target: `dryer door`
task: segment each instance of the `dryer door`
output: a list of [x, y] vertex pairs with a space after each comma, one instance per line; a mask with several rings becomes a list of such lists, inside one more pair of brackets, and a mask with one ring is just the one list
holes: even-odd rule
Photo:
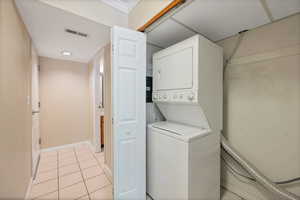
[[169, 55], [164, 55], [156, 57], [153, 62], [154, 68], [154, 89], [157, 90], [192, 89], [193, 85], [193, 47], [188, 47], [188, 48], [177, 50], [177, 52], [170, 52]]

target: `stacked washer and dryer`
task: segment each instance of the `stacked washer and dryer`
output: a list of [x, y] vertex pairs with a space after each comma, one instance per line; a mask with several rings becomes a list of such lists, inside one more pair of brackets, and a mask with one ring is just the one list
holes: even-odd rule
[[147, 192], [154, 200], [167, 199], [185, 199], [216, 200], [220, 199], [220, 134], [222, 127], [223, 83], [223, 55], [222, 48], [213, 43], [200, 35], [197, 35], [158, 52], [153, 55], [153, 89], [152, 98], [165, 118], [167, 120], [148, 125], [147, 142]]

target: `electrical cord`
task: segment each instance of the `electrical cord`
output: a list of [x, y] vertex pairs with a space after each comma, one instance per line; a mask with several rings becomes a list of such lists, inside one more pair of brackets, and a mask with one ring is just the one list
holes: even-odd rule
[[284, 188], [280, 187], [276, 184], [274, 183], [268, 178], [264, 175], [254, 166], [245, 159], [233, 148], [222, 134], [221, 135], [221, 144], [224, 150], [236, 161], [241, 165], [243, 169], [244, 169], [254, 178], [255, 178], [257, 183], [263, 186], [273, 194], [276, 194], [276, 198], [284, 200], [300, 200], [300, 197]]
[[229, 169], [237, 175], [247, 179], [248, 180], [253, 181], [251, 182], [255, 182], [257, 181], [253, 178], [249, 176], [245, 175], [237, 170], [228, 163], [222, 155], [221, 158], [228, 169]]
[[222, 187], [223, 189], [228, 191], [238, 197], [242, 200], [246, 200], [244, 198], [236, 193], [221, 185], [221, 189]]
[[[235, 173], [235, 174], [247, 179], [248, 180], [252, 181], [253, 182], [257, 182], [255, 178], [248, 176], [240, 172], [228, 163], [224, 157], [222, 155], [221, 157], [222, 159], [225, 164], [231, 171]], [[300, 177], [298, 177], [291, 179], [282, 181], [274, 182], [276, 184], [281, 185], [288, 184], [300, 181]], [[230, 154], [227, 155], [231, 156]], [[225, 148], [224, 150], [226, 151]]]
[[241, 43], [244, 38], [245, 34], [248, 30], [245, 30], [241, 31], [237, 34], [239, 34], [237, 40], [236, 44], [229, 57], [227, 57], [229, 58], [225, 60], [225, 64], [223, 70], [223, 81], [225, 80], [225, 76], [227, 67], [230, 62], [236, 53], [238, 49], [239, 48]]
[[296, 182], [300, 181], [300, 177], [299, 177], [292, 179], [283, 181], [275, 182], [275, 183], [280, 185], [283, 184], [287, 184]]

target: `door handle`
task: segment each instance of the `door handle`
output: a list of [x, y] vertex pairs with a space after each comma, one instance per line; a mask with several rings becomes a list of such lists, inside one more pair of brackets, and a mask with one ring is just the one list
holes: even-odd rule
[[36, 114], [40, 113], [40, 111], [32, 111], [32, 114]]

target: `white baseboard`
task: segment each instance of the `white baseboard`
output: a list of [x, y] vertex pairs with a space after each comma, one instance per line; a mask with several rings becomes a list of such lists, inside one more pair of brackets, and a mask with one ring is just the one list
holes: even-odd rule
[[33, 180], [34, 179], [30, 178], [29, 183], [27, 187], [26, 194], [25, 193], [25, 198], [23, 199], [27, 200], [30, 200], [30, 195], [33, 182]]
[[96, 144], [97, 145], [93, 145], [92, 142], [89, 141], [90, 149], [95, 153], [100, 153], [101, 152], [101, 148], [100, 145]]
[[92, 146], [90, 142], [91, 141], [84, 141], [76, 143], [75, 143], [63, 145], [54, 147], [47, 148], [41, 149], [41, 152], [47, 152], [59, 150], [64, 148], [73, 147], [79, 145], [86, 144], [90, 146], [90, 145]]
[[96, 144], [94, 147], [95, 154], [96, 153], [100, 153], [101, 151], [101, 145], [100, 144]]
[[112, 172], [106, 164], [103, 164], [103, 170], [107, 177], [110, 181], [111, 182], [113, 182], [113, 179]]

